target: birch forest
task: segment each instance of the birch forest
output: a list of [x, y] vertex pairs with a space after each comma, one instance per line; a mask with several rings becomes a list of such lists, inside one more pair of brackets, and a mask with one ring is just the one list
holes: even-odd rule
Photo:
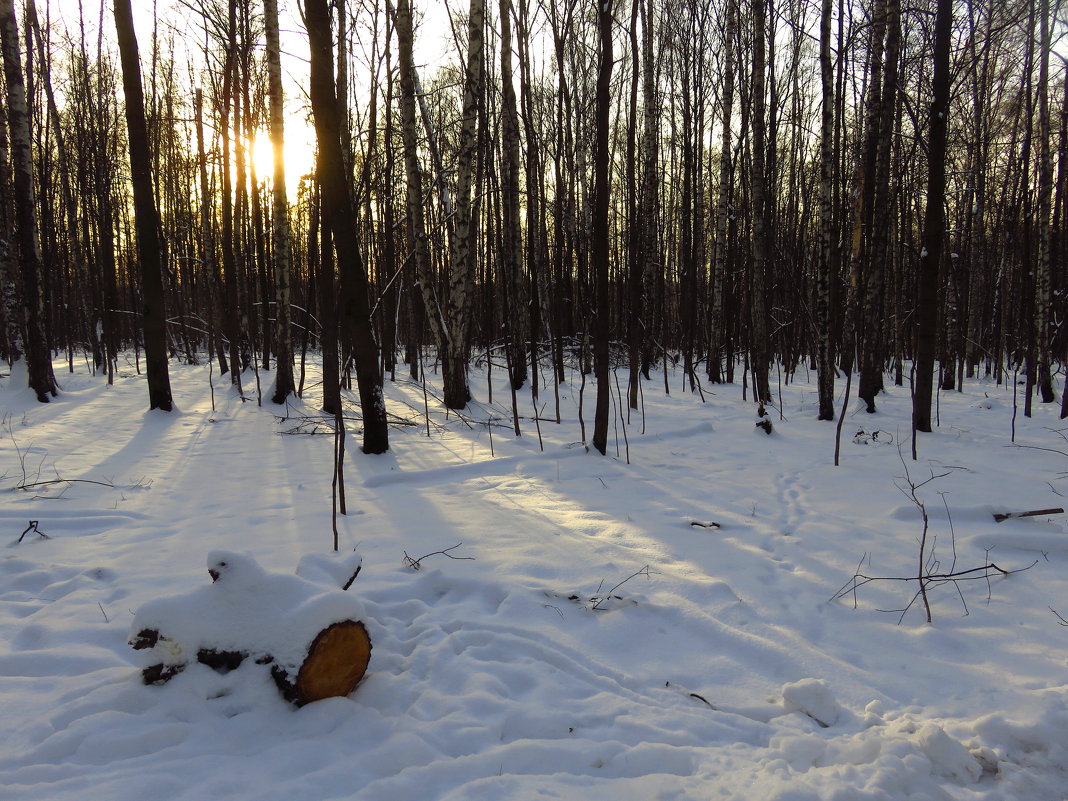
[[[459, 410], [470, 401], [469, 364], [488, 365], [554, 417], [554, 388], [573, 375], [589, 376], [590, 444], [604, 453], [611, 396], [636, 409], [644, 391], [701, 393], [726, 383], [760, 406], [775, 404], [775, 386], [804, 370], [819, 376], [819, 418], [835, 420], [846, 386], [875, 413], [884, 385], [912, 386], [916, 430], [932, 430], [932, 395], [980, 377], [1021, 384], [1021, 405], [1067, 402], [1053, 392], [1068, 358], [1066, 241], [1068, 150], [1068, 45], [1062, 0], [528, 0], [32, 0], [0, 0], [3, 66], [0, 148], [0, 352], [9, 365], [24, 363], [28, 384], [42, 403], [62, 392], [63, 368], [90, 363], [103, 382], [123, 371], [146, 374], [151, 408], [169, 409], [168, 364], [213, 360], [217, 377], [249, 395], [253, 371], [271, 370], [270, 402], [309, 392], [311, 359], [324, 412], [340, 415], [344, 389], [358, 396], [365, 452], [389, 448], [383, 382], [441, 376], [442, 394], [429, 400]], [[291, 157], [291, 142], [306, 142], [306, 160]]]

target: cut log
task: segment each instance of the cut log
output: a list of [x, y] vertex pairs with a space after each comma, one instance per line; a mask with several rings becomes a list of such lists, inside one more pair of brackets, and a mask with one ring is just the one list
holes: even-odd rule
[[361, 621], [343, 621], [331, 625], [319, 633], [309, 648], [308, 655], [294, 678], [281, 668], [276, 667], [271, 671], [284, 697], [299, 706], [329, 697], [345, 696], [353, 691], [365, 674], [370, 658], [372, 647], [369, 634]]
[[1050, 508], [1045, 509], [1026, 511], [1022, 512], [996, 513], [993, 516], [996, 522], [1002, 522], [1009, 519], [1058, 514], [1064, 514], [1064, 508]]
[[[328, 573], [323, 584], [303, 577], [263, 570], [251, 555], [216, 550], [208, 555], [208, 567], [213, 583], [180, 595], [156, 599], [143, 605], [135, 615], [128, 644], [142, 653], [143, 679], [148, 684], [164, 683], [191, 664], [200, 663], [222, 673], [237, 669], [247, 662], [268, 667], [285, 698], [298, 705], [351, 693], [367, 671], [372, 645], [363, 620], [365, 614], [361, 602], [340, 588], [338, 577]], [[347, 558], [343, 578], [348, 581], [358, 569], [358, 557]]]
[[[299, 706], [329, 697], [346, 696], [352, 692], [366, 673], [372, 649], [371, 641], [363, 622], [349, 620], [332, 624], [318, 634], [309, 647], [307, 656], [294, 675], [279, 665], [272, 665], [272, 675], [285, 699]], [[203, 648], [197, 651], [197, 661], [219, 672], [225, 673], [238, 668], [250, 654], [234, 651], [225, 651]], [[171, 664], [155, 663], [144, 668], [142, 673], [145, 684], [163, 684], [185, 669], [185, 663]], [[154, 631], [143, 630], [134, 648], [140, 649], [154, 646], [167, 638]], [[270, 664], [273, 660], [268, 656], [262, 656], [254, 660], [259, 664]]]

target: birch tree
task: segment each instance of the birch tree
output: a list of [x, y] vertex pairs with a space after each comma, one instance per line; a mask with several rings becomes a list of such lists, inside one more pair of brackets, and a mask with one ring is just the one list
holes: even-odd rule
[[473, 188], [475, 175], [480, 98], [483, 94], [485, 81], [483, 57], [484, 40], [485, 0], [471, 0], [468, 15], [467, 55], [456, 167], [455, 222], [450, 240], [450, 261], [448, 279], [447, 318], [450, 336], [442, 358], [444, 404], [449, 408], [463, 409], [471, 398], [467, 373], [468, 338], [474, 287], [476, 248]]
[[[43, 268], [38, 237], [34, 192], [29, 110], [20, 53], [19, 33], [12, 0], [0, 0], [0, 40], [7, 91], [7, 115], [12, 171], [12, 190], [15, 208], [14, 216], [24, 313], [22, 324], [22, 343], [10, 343], [16, 357], [19, 353], [25, 356], [28, 372], [28, 382], [39, 402], [47, 402], [58, 394], [44, 325], [45, 307], [41, 281]], [[6, 304], [12, 317], [16, 314], [14, 304]]]

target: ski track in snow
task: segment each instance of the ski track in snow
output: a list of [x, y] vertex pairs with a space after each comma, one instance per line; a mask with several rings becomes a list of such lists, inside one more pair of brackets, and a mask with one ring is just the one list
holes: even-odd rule
[[[433, 411], [432, 437], [419, 427], [394, 429], [390, 454], [364, 457], [350, 427], [346, 472], [349, 515], [338, 519], [343, 549], [358, 547], [366, 562], [356, 585], [374, 644], [370, 672], [353, 696], [293, 709], [280, 699], [262, 665], [219, 674], [197, 664], [162, 687], [143, 687], [126, 640], [133, 610], [146, 601], [205, 584], [204, 554], [217, 548], [251, 551], [272, 570], [291, 570], [301, 555], [330, 550], [330, 436], [282, 435], [284, 410], [240, 400], [217, 375], [212, 412], [204, 367], [172, 371], [177, 413], [143, 412], [143, 382], [129, 377], [109, 388], [85, 376], [70, 377], [58, 402], [38, 407], [23, 390], [0, 386], [8, 423], [0, 473], [16, 484], [26, 464], [41, 477], [112, 481], [115, 487], [75, 483], [9, 493], [0, 504], [0, 528], [11, 543], [0, 555], [0, 667], [0, 783], [5, 800], [208, 798], [454, 801], [521, 799], [1027, 799], [1061, 801], [1068, 782], [1068, 687], [1048, 639], [1061, 633], [1046, 611], [1068, 591], [1061, 521], [988, 522], [991, 501], [1054, 506], [1037, 475], [1055, 476], [1061, 465], [1053, 454], [1017, 449], [977, 463], [981, 450], [1005, 444], [986, 426], [997, 408], [946, 395], [942, 414], [959, 416], [922, 446], [938, 459], [914, 466], [919, 479], [952, 464], [941, 484], [955, 517], [957, 560], [970, 566], [990, 547], [1011, 566], [1040, 552], [1043, 565], [981, 591], [969, 586], [967, 618], [948, 589], [937, 596], [934, 628], [876, 611], [908, 601], [907, 589], [872, 584], [858, 591], [859, 609], [829, 600], [863, 558], [872, 574], [913, 569], [917, 512], [893, 485], [903, 473], [895, 446], [843, 442], [845, 472], [830, 465], [834, 441], [822, 423], [779, 421], [771, 437], [752, 430], [752, 408], [738, 400], [646, 396], [647, 434], [629, 432], [629, 461], [592, 455], [573, 444], [578, 426], [543, 423], [544, 453], [528, 419], [521, 439], [487, 431]], [[950, 537], [940, 497], [927, 495], [941, 561], [949, 561]], [[1022, 443], [1050, 445], [1049, 421], [1020, 421]], [[901, 424], [907, 399], [890, 390], [879, 425]], [[400, 383], [388, 391], [414, 409], [423, 408], [420, 389]], [[49, 537], [13, 542], [32, 518]], [[795, 419], [811, 413], [811, 392], [800, 387]], [[453, 555], [427, 555], [415, 571], [403, 562], [459, 544]], [[315, 417], [313, 400], [288, 412]]]

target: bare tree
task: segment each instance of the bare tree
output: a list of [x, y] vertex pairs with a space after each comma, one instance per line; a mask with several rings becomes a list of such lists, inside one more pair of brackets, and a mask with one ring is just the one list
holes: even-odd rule
[[833, 0], [822, 0], [820, 27], [820, 50], [819, 54], [822, 93], [820, 141], [820, 246], [816, 297], [817, 311], [819, 420], [835, 420], [834, 399], [834, 355], [830, 315], [830, 285], [833, 274], [833, 256], [835, 245], [833, 195], [835, 161], [834, 144], [834, 124], [835, 102], [833, 66], [831, 56], [831, 29]]
[[769, 216], [766, 165], [767, 138], [765, 93], [766, 89], [766, 37], [767, 33], [766, 10], [767, 0], [752, 0], [753, 39], [751, 105], [752, 149], [751, 187], [752, 209], [752, 241], [753, 261], [751, 279], [751, 307], [752, 327], [750, 351], [754, 385], [754, 398], [760, 405], [771, 400], [769, 377], [770, 350], [768, 338], [766, 297], [770, 238], [768, 228]]
[[1036, 209], [1038, 245], [1035, 274], [1035, 316], [1036, 368], [1035, 383], [1042, 403], [1052, 403], [1055, 399], [1051, 376], [1051, 362], [1050, 311], [1052, 303], [1051, 258], [1052, 231], [1051, 210], [1053, 175], [1049, 97], [1049, 66], [1052, 41], [1049, 0], [1039, 0], [1039, 71], [1037, 91], [1039, 160], [1038, 171], [1038, 195]]
[[159, 220], [152, 180], [152, 166], [144, 108], [144, 102], [138, 49], [129, 0], [115, 0], [114, 7], [116, 28], [122, 67], [127, 126], [128, 130], [138, 252], [141, 269], [145, 358], [150, 408], [171, 411], [172, 405], [168, 365], [168, 353], [162, 270], [162, 244], [159, 238]]
[[737, 33], [737, 0], [726, 0], [726, 16], [721, 53], [723, 61], [723, 80], [721, 94], [722, 114], [721, 119], [718, 188], [715, 228], [715, 249], [713, 278], [709, 359], [708, 367], [710, 380], [716, 383], [723, 382], [724, 345], [726, 338], [726, 323], [724, 308], [727, 285], [730, 244], [729, 239], [729, 223], [732, 212], [734, 171], [732, 122], [735, 87], [735, 72], [734, 44]]
[[284, 160], [284, 110], [280, 55], [277, 0], [264, 0], [264, 14], [269, 82], [270, 130], [274, 158], [272, 218], [272, 235], [276, 299], [276, 334], [275, 338], [276, 372], [275, 385], [272, 399], [275, 404], [285, 403], [287, 396], [295, 392], [290, 296], [290, 252], [289, 206], [286, 190], [286, 174]]
[[12, 169], [12, 186], [15, 205], [15, 225], [21, 269], [22, 294], [25, 313], [23, 322], [24, 336], [22, 343], [10, 343], [16, 355], [23, 352], [27, 362], [29, 386], [35, 393], [39, 402], [47, 402], [58, 393], [44, 326], [45, 310], [41, 281], [43, 268], [38, 237], [34, 193], [29, 112], [19, 47], [19, 34], [12, 0], [0, 0], [0, 39], [7, 90], [7, 111]]
[[928, 116], [928, 165], [926, 206], [923, 239], [918, 278], [916, 353], [913, 404], [913, 419], [915, 431], [931, 432], [934, 362], [936, 343], [937, 299], [939, 271], [945, 227], [946, 154], [951, 80], [950, 69], [950, 48], [952, 36], [952, 0], [937, 0], [934, 38], [933, 97]]
[[513, 10], [511, 0], [499, 0], [501, 43], [501, 147], [502, 155], [501, 184], [501, 237], [502, 241], [501, 264], [505, 292], [507, 341], [509, 351], [510, 381], [513, 389], [520, 389], [527, 380], [527, 370], [524, 343], [526, 292], [522, 281], [521, 266], [522, 232], [520, 220], [520, 160], [519, 119], [514, 85], [512, 49], [512, 20]]
[[606, 453], [611, 393], [609, 370], [610, 362], [609, 340], [610, 336], [609, 258], [610, 158], [609, 126], [611, 109], [611, 82], [613, 66], [613, 0], [600, 0], [598, 7], [598, 26], [600, 50], [596, 89], [595, 112], [595, 140], [592, 236], [592, 266], [595, 278], [596, 300], [594, 339], [594, 370], [597, 383], [594, 430], [592, 444], [602, 455]]
[[445, 353], [441, 355], [444, 382], [443, 393], [445, 407], [459, 409], [465, 407], [471, 396], [467, 376], [468, 337], [471, 319], [477, 247], [476, 235], [475, 200], [472, 196], [475, 175], [480, 99], [484, 91], [485, 73], [483, 60], [485, 12], [485, 0], [471, 0], [468, 15], [466, 70], [464, 76], [463, 105], [457, 150], [454, 224], [450, 238], [450, 264], [448, 278], [447, 318], [450, 336]]
[[[863, 279], [864, 285], [864, 329], [858, 395], [866, 401], [869, 413], [875, 411], [875, 397], [883, 388], [883, 368], [884, 344], [887, 251], [890, 226], [883, 223], [891, 214], [890, 165], [892, 137], [898, 91], [897, 83], [900, 35], [900, 0], [884, 0], [881, 14], [886, 35], [881, 88], [871, 92], [872, 105], [871, 114], [866, 123], [873, 126], [871, 139], [875, 142], [874, 162], [868, 165], [873, 171], [870, 178], [871, 191], [869, 197], [871, 208], [866, 214], [868, 231]], [[872, 46], [883, 48], [882, 42]]]
[[363, 451], [375, 455], [388, 450], [388, 431], [377, 346], [371, 325], [367, 277], [355, 224], [356, 214], [351, 193], [346, 185], [340, 126], [340, 115], [333, 73], [333, 46], [327, 0], [305, 0], [304, 7], [310, 47], [310, 90], [318, 147], [316, 175], [320, 187], [322, 208], [332, 236], [340, 273], [349, 275], [352, 289], [351, 308], [346, 316], [352, 322], [352, 351], [363, 416]]
[[423, 195], [423, 176], [419, 158], [419, 136], [416, 114], [416, 78], [413, 54], [414, 40], [412, 13], [412, 0], [397, 0], [395, 24], [398, 41], [399, 81], [400, 85], [399, 106], [406, 184], [406, 203], [410, 251], [415, 270], [415, 282], [420, 291], [430, 329], [434, 337], [439, 353], [446, 353], [451, 336], [442, 305], [438, 299], [431, 270]]

